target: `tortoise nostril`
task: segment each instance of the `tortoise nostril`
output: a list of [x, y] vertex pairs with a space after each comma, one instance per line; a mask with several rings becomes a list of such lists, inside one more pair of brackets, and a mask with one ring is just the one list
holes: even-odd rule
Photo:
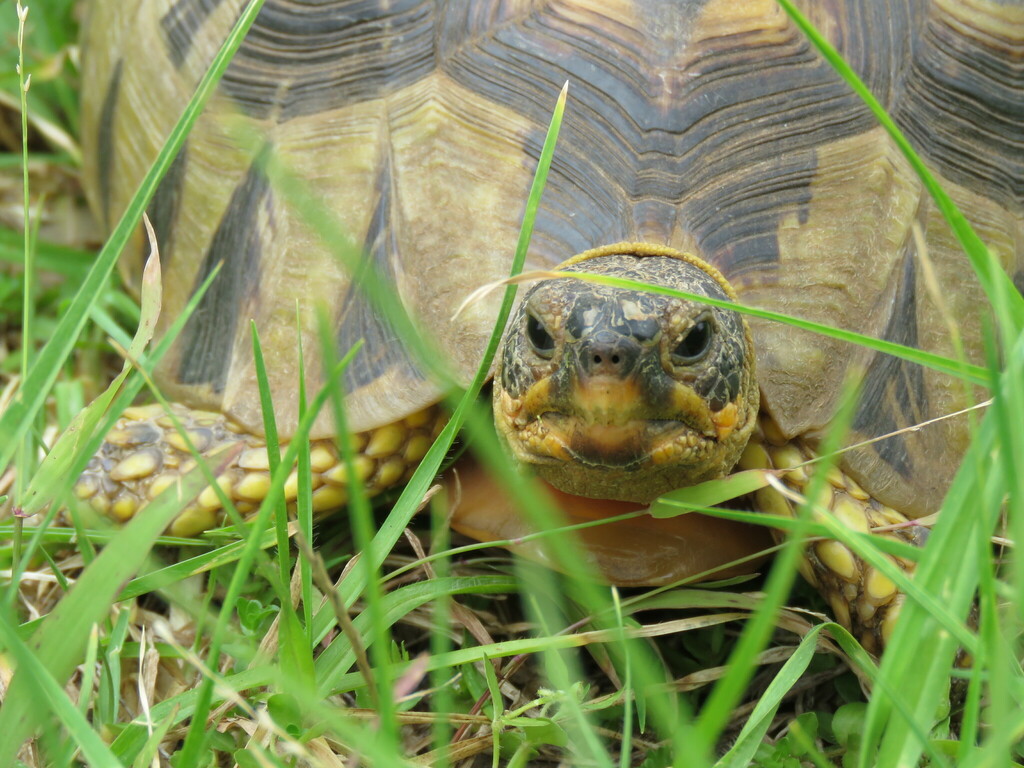
[[641, 351], [635, 341], [620, 334], [604, 332], [585, 339], [578, 360], [584, 372], [588, 375], [607, 375], [620, 377], [629, 375], [635, 366]]

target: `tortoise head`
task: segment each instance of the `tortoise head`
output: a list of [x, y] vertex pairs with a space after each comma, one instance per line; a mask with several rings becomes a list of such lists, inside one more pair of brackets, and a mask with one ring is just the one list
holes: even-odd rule
[[[665, 492], [726, 474], [736, 463], [754, 428], [758, 406], [751, 333], [741, 316], [733, 311], [675, 297], [564, 278], [542, 281], [528, 290], [504, 337], [495, 377], [494, 404], [496, 426], [515, 458], [533, 467], [544, 480], [570, 494], [645, 503]], [[723, 276], [713, 267], [696, 258], [664, 247], [622, 242], [582, 254], [563, 265], [562, 269], [631, 279], [723, 300], [735, 300], [735, 294]]]

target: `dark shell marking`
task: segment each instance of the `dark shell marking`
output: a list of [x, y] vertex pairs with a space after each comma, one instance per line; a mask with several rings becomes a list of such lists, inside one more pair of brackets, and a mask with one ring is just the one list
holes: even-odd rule
[[178, 379], [184, 384], [208, 386], [216, 394], [224, 390], [237, 336], [237, 327], [246, 321], [245, 307], [257, 304], [259, 299], [263, 241], [267, 227], [259, 220], [269, 215], [273, 192], [258, 162], [254, 162], [245, 178], [235, 190], [196, 278], [193, 292], [199, 289], [215, 268], [220, 267], [220, 272], [200, 301], [195, 313], [190, 317], [182, 332], [182, 346], [193, 353], [182, 357], [178, 371]]
[[[147, 213], [151, 221], [161, 257], [161, 267], [165, 270], [169, 269], [174, 251], [176, 224], [184, 192], [184, 184], [188, 160], [188, 142], [187, 139], [159, 184], [147, 209]], [[148, 256], [148, 250], [144, 249], [140, 253], [140, 268], [144, 268], [145, 260]]]
[[[251, 430], [261, 424], [246, 320], [253, 317], [264, 336], [278, 426], [286, 438], [297, 422], [296, 350], [303, 341], [310, 386], [322, 381], [313, 322], [297, 336], [291, 328], [296, 303], [327, 308], [341, 353], [362, 337], [368, 343], [346, 378], [349, 423], [373, 432], [375, 487], [399, 481], [411, 459], [394, 429], [440, 397], [439, 386], [423, 378], [327, 247], [304, 235], [305, 222], [266, 187], [252, 156], [230, 151], [220, 118], [240, 111], [328, 204], [466, 381], [472, 375], [491, 330], [494, 307], [478, 306], [452, 320], [467, 294], [504, 274], [555, 94], [567, 79], [574, 89], [532, 240], [533, 266], [550, 266], [575, 253], [616, 241], [645, 241], [696, 254], [725, 274], [744, 303], [951, 355], [942, 303], [957, 321], [969, 359], [983, 363], [983, 295], [917, 177], [859, 100], [772, 0], [565, 0], [509, 2], [269, 0], [151, 206], [165, 264], [162, 333], [217, 263], [226, 266], [156, 376], [166, 390], [187, 403], [227, 414]], [[948, 0], [797, 0], [908, 136], [981, 236], [1022, 287], [1021, 216], [1024, 197], [1024, 28], [1019, 3], [952, 2]], [[124, 0], [93, 3], [83, 52], [83, 159], [93, 201], [108, 226], [119, 216], [244, 0]], [[948, 376], [791, 327], [751, 320], [765, 410], [746, 465], [778, 470], [793, 491], [804, 494], [816, 438], [832, 422], [844, 379], [859, 373], [865, 382], [849, 442], [872, 439], [961, 408], [963, 387]], [[966, 444], [966, 426], [951, 419], [844, 454], [828, 507], [853, 530], [892, 524], [935, 510]], [[562, 305], [565, 332], [577, 340], [572, 367], [645, 368], [631, 397], [657, 407], [668, 397], [671, 346], [664, 321], [668, 300], [630, 292], [618, 307], [598, 304], [602, 289], [564, 282], [545, 301]], [[844, 624], [865, 628], [876, 649], [892, 629], [903, 597], [888, 579], [833, 540], [815, 543], [804, 564]], [[720, 333], [691, 371], [686, 405], [699, 417], [728, 411], [750, 379], [754, 354], [729, 342], [732, 314], [707, 310]], [[119, 434], [130, 453], [106, 470], [124, 479], [113, 497], [100, 477], [82, 479], [78, 496], [127, 515], [154, 487], [137, 488], [143, 473], [182, 456], [136, 441], [153, 433], [129, 420]], [[504, 353], [499, 381], [520, 394], [543, 364], [524, 355], [522, 333]], [[919, 224], [943, 297], [929, 296], [912, 232]], [[758, 508], [792, 514], [784, 496], [764, 487]], [[572, 400], [572, 375], [550, 375], [552, 399]], [[624, 275], [657, 281], [658, 262], [651, 259]], [[716, 443], [706, 422], [692, 437], [702, 451]], [[328, 476], [319, 492], [343, 495]], [[213, 506], [186, 525], [202, 528]], [[140, 258], [126, 263], [138, 283]]]
[[[543, 140], [554, 93], [568, 78], [573, 94], [535, 228], [533, 257], [549, 266], [574, 253], [622, 239], [662, 243], [700, 255], [721, 270], [748, 303], [877, 336], [916, 312], [919, 341], [934, 352], [950, 354], [930, 308], [896, 306], [905, 296], [887, 290], [900, 276], [912, 218], [925, 226], [929, 252], [946, 276], [963, 262], [940, 236], [936, 213], [861, 102], [772, 1], [671, 0], [522, 2], [268, 2], [222, 81], [221, 94], [276, 140], [287, 157], [359, 158], [329, 169], [340, 184], [322, 189], [342, 214], [355, 242], [375, 243], [379, 184], [360, 182], [387, 167], [388, 258], [403, 303], [469, 376], [489, 331], [488, 319], [449, 321], [467, 293], [504, 272], [505, 243], [514, 236], [519, 208]], [[797, 3], [828, 36], [930, 163], [963, 190], [951, 189], [965, 213], [1014, 272], [1020, 269], [1019, 226], [1024, 175], [1022, 29], [1015, 7], [904, 0], [885, 2]], [[95, 42], [83, 44], [96, 69], [86, 76], [86, 152], [97, 204], [115, 218], [163, 139], [158, 128], [180, 110], [242, 0], [164, 0], [158, 3], [93, 4]], [[422, 406], [439, 394], [403, 355], [390, 355], [394, 335], [368, 320], [373, 310], [346, 311], [353, 292], [323, 256], [324, 267], [279, 274], [273, 296], [218, 305], [222, 314], [253, 317], [264, 331], [306, 296], [325, 300], [337, 321], [339, 347], [369, 328], [350, 407], [355, 421], [375, 424]], [[207, 128], [195, 134], [177, 197], [170, 188], [157, 206], [166, 282], [165, 318], [177, 316], [210, 260], [247, 260], [247, 254], [210, 245], [227, 213], [195, 191], [242, 183], [248, 170], [208, 154], [212, 141], [224, 138]], [[866, 361], [849, 347], [787, 330], [758, 345], [765, 400], [788, 435], [811, 434], [829, 422], [848, 368]], [[183, 337], [156, 375], [176, 396], [258, 427], [246, 329], [224, 323], [211, 333], [240, 333], [243, 338], [188, 349]], [[886, 472], [885, 490], [906, 486], [890, 503], [932, 505], [938, 498], [886, 456], [874, 455], [857, 473], [864, 480]], [[926, 440], [915, 434], [902, 438], [914, 469], [949, 466], [960, 453], [957, 434]], [[296, 421], [287, 370], [296, 366], [293, 349], [272, 349], [271, 386], [285, 425]], [[954, 408], [952, 388], [935, 373], [923, 373], [923, 413], [931, 419]], [[854, 439], [871, 439], [891, 429], [886, 405], [865, 403]], [[982, 297], [967, 278], [949, 296], [953, 316], [966, 316]], [[258, 258], [263, 275], [291, 256], [282, 244], [263, 238]], [[310, 382], [318, 383], [316, 339], [306, 337]], [[980, 332], [968, 331], [968, 351], [980, 351]], [[233, 349], [215, 362], [181, 361]], [[831, 224], [836, 204], [847, 234]], [[221, 377], [233, 382], [228, 391], [212, 385]], [[173, 67], [151, 53], [165, 50]], [[358, 152], [342, 142], [357, 135]], [[776, 356], [772, 347], [803, 352]]]
[[97, 164], [98, 168], [97, 178], [102, 204], [102, 213], [104, 222], [107, 227], [112, 226], [110, 208], [110, 193], [114, 162], [114, 117], [117, 107], [124, 61], [118, 60], [111, 75], [107, 86], [99, 116], [96, 147]]

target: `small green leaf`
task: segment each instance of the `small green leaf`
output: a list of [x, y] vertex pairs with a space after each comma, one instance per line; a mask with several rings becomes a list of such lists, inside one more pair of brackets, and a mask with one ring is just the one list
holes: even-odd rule
[[316, 686], [312, 654], [302, 625], [295, 611], [281, 611], [280, 616], [279, 629], [281, 633], [279, 645], [279, 655], [283, 673], [292, 684], [299, 686], [302, 691], [313, 691]]
[[766, 733], [784, 696], [796, 683], [807, 668], [815, 652], [818, 635], [826, 625], [819, 625], [813, 629], [804, 637], [794, 653], [785, 663], [761, 697], [729, 751], [715, 764], [716, 768], [741, 768], [749, 764]]
[[[12, 624], [0, 619], [0, 643], [13, 658], [17, 669], [15, 680], [23, 686], [31, 686], [34, 707], [32, 712], [21, 711], [22, 723], [26, 723], [28, 717], [42, 709], [44, 705], [59, 720], [81, 750], [89, 765], [104, 768], [122, 768], [120, 764], [107, 746], [66, 694], [62, 685], [42, 662], [47, 657], [23, 642], [17, 635]], [[2, 764], [14, 765], [13, 759]], [[13, 683], [9, 693], [14, 693]]]
[[298, 738], [304, 730], [303, 713], [298, 699], [293, 695], [284, 693], [270, 695], [267, 700], [267, 709], [274, 722], [292, 736]]
[[865, 719], [867, 705], [863, 702], [854, 702], [842, 705], [834, 714], [832, 720], [832, 730], [838, 744], [849, 749], [853, 749], [859, 745], [864, 732]]
[[538, 746], [552, 746], [563, 747], [568, 744], [568, 737], [564, 729], [553, 720], [549, 718], [537, 717], [517, 717], [502, 723], [508, 727], [516, 727], [521, 729], [528, 744]]
[[265, 628], [265, 621], [277, 614], [278, 610], [276, 606], [264, 606], [259, 600], [242, 597], [236, 602], [236, 610], [242, 629], [249, 634], [260, 634]]

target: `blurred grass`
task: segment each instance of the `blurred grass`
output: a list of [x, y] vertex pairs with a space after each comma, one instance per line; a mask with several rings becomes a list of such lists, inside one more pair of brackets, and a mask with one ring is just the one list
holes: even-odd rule
[[[944, 503], [914, 576], [916, 586], [934, 596], [955, 616], [965, 620], [980, 584], [979, 604], [984, 612], [982, 646], [973, 653], [971, 708], [965, 715], [967, 722], [979, 722], [980, 682], [984, 673], [1012, 682], [1019, 698], [1024, 677], [1014, 656], [1001, 647], [1005, 640], [1015, 649], [1020, 632], [1020, 622], [1008, 622], [1000, 633], [992, 630], [993, 613], [999, 602], [990, 538], [996, 530], [1006, 500], [1009, 515], [1020, 513], [1020, 459], [1024, 457], [1024, 415], [1019, 394], [1024, 385], [1021, 354], [1024, 350], [1024, 301], [995, 258], [893, 122], [849, 66], [788, 0], [777, 1], [872, 111], [911, 164], [960, 243], [992, 305], [998, 343], [1010, 352], [1002, 371], [997, 357], [989, 357], [994, 404], [976, 433]], [[881, 661], [877, 686], [887, 694], [873, 696], [868, 706], [858, 765], [915, 765], [924, 751], [935, 764], [946, 764], [927, 738], [945, 706], [950, 691], [949, 676], [959, 644], [953, 633], [940, 630], [935, 616], [920, 601], [909, 599]], [[1003, 733], [1021, 735], [1020, 718], [1012, 711], [1001, 711], [990, 727]], [[957, 751], [958, 765], [982, 764], [980, 754], [962, 740]], [[981, 669], [979, 665], [1000, 659], [1006, 666]], [[1005, 745], [1004, 759], [1012, 744], [1013, 737]]]
[[[953, 211], [954, 224], [990, 292], [995, 310], [989, 366], [984, 370], [894, 347], [885, 351], [943, 367], [993, 387], [994, 400], [952, 489], [914, 581], [925, 603], [908, 602], [891, 645], [877, 670], [842, 630], [777, 612], [788, 594], [796, 548], [790, 544], [761, 595], [664, 589], [625, 600], [586, 579], [587, 566], [565, 542], [554, 552], [573, 578], [520, 562], [514, 575], [437, 555], [437, 575], [407, 584], [383, 571], [395, 547], [460, 427], [482, 460], [535, 520], [549, 523], [556, 513], [506, 464], [475, 394], [483, 382], [479, 374], [468, 396], [453, 395], [456, 415], [371, 540], [371, 511], [359, 501], [353, 515], [356, 545], [324, 556], [344, 559], [354, 551], [363, 560], [331, 585], [313, 580], [320, 566], [305, 547], [289, 554], [285, 539], [309, 522], [287, 529], [281, 516], [283, 481], [309, 441], [293, 440], [254, 522], [208, 538], [244, 537], [182, 562], [145, 572], [140, 563], [173, 507], [159, 505], [119, 534], [96, 533], [105, 548], [43, 618], [27, 622], [13, 612], [16, 591], [6, 585], [3, 644], [20, 668], [0, 713], [0, 757], [10, 757], [33, 718], [45, 722], [39, 737], [51, 764], [70, 764], [78, 746], [91, 764], [149, 764], [165, 733], [175, 733], [179, 764], [197, 764], [210, 749], [234, 756], [240, 765], [286, 763], [263, 743], [219, 732], [215, 723], [223, 716], [261, 722], [269, 739], [316, 763], [318, 748], [354, 751], [376, 765], [407, 765], [404, 739], [426, 721], [435, 735], [431, 764], [454, 765], [456, 758], [492, 749], [508, 765], [573, 754], [580, 765], [630, 765], [643, 750], [647, 765], [789, 765], [833, 759], [844, 765], [917, 765], [923, 751], [927, 765], [1006, 765], [1022, 735], [1019, 570], [1003, 581], [988, 541], [1004, 498], [1013, 539], [1022, 524], [1024, 437], [1013, 425], [1024, 424], [1024, 350], [1018, 296], [987, 269], [988, 254]], [[188, 659], [207, 668], [200, 685], [150, 703], [153, 735], [143, 721], [128, 722], [121, 706], [126, 678], [147, 655], [123, 601], [158, 585], [176, 607], [193, 615], [203, 642], [155, 649], [165, 660]], [[77, 117], [72, 57], [62, 53], [75, 41], [69, 0], [32, 8], [29, 60], [55, 76], [34, 78], [28, 106], [33, 126], [74, 164]], [[89, 272], [90, 258], [73, 249], [37, 245], [37, 264], [90, 287], [50, 322], [62, 335], [58, 351], [45, 349], [27, 381], [34, 405], [0, 420], [5, 439], [23, 435], [63, 369], [78, 333], [103, 302], [118, 240], [112, 238]], [[868, 709], [846, 707], [793, 721], [793, 732], [769, 749], [764, 742], [782, 701], [816, 663], [815, 644], [826, 627], [876, 686]], [[959, 636], [975, 651], [961, 740], [949, 745], [942, 705]], [[772, 647], [788, 659], [776, 674], [761, 676], [761, 702], [742, 715], [743, 684], [762, 667], [769, 630], [778, 620], [805, 633], [798, 645]], [[348, 242], [329, 214], [272, 160], [268, 172], [330, 243]], [[519, 618], [485, 596], [517, 594], [524, 601], [528, 622], [522, 636], [499, 640], [484, 634], [504, 630], [499, 620], [475, 626], [464, 605]], [[72, 667], [85, 660], [79, 707], [69, 709], [59, 693]], [[742, 642], [731, 646], [719, 621], [750, 613]], [[979, 582], [981, 615], [977, 639], [961, 619]], [[409, 626], [427, 625], [429, 655], [417, 657], [408, 646]], [[677, 691], [694, 679], [715, 686], [699, 718], [692, 715], [704, 700]], [[544, 673], [515, 685], [513, 671], [532, 655], [543, 659]], [[343, 420], [343, 404], [333, 391], [312, 396], [302, 424], [327, 401]], [[516, 257], [523, 256], [540, 191], [531, 191]], [[205, 596], [190, 595], [188, 576], [210, 569], [215, 571]], [[470, 723], [496, 728], [482, 742], [450, 736]], [[48, 493], [74, 476], [67, 465], [40, 483]], [[618, 740], [631, 734], [648, 739], [635, 755], [618, 747]], [[871, 539], [846, 535], [845, 542], [870, 558]], [[662, 627], [663, 611], [688, 610], [680, 623]], [[20, 239], [9, 254], [0, 231], [0, 259], [21, 258]], [[56, 529], [35, 532], [39, 543], [71, 536]], [[726, 756], [716, 757], [724, 736], [740, 733]], [[368, 651], [371, 675], [352, 669]], [[276, 544], [278, 561], [272, 566], [261, 553]], [[417, 344], [407, 319], [391, 319]], [[398, 567], [406, 572], [425, 562], [415, 556]], [[145, 203], [145, 188], [131, 210], [137, 219]], [[24, 578], [45, 571], [35, 559]], [[608, 680], [622, 680], [621, 692], [609, 690]], [[352, 612], [348, 632], [334, 631]], [[208, 483], [200, 466], [191, 482]], [[416, 686], [425, 674], [435, 691]], [[677, 642], [655, 642], [662, 631]], [[706, 626], [699, 638], [684, 630]], [[130, 221], [115, 233], [126, 239]]]
[[[77, 0], [47, 0], [39, 3], [24, 3], [31, 8], [26, 27], [24, 54], [32, 74], [32, 86], [28, 93], [28, 118], [33, 130], [55, 151], [65, 153], [72, 164], [79, 164], [81, 151], [75, 138], [78, 134], [78, 105], [76, 57], [78, 28], [76, 10], [80, 5]], [[0, 104], [14, 108], [20, 100], [16, 65], [19, 55], [17, 40], [17, 20], [14, 0], [5, 0], [0, 6]]]

